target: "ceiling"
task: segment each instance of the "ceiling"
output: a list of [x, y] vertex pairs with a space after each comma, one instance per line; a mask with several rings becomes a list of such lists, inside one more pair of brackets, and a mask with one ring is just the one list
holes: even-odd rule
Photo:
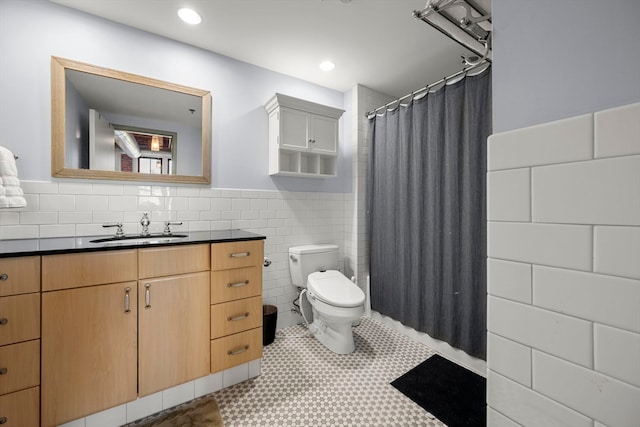
[[[271, 70], [343, 92], [359, 83], [375, 90], [397, 97], [422, 87], [462, 68], [460, 56], [470, 53], [428, 25], [412, 17], [412, 10], [425, 8], [426, 0], [98, 0], [49, 0], [56, 3], [205, 49]], [[180, 21], [176, 13], [178, 9], [187, 5], [199, 12], [203, 22], [197, 26], [191, 26]], [[331, 72], [321, 71], [317, 65], [326, 58], [337, 65]]]

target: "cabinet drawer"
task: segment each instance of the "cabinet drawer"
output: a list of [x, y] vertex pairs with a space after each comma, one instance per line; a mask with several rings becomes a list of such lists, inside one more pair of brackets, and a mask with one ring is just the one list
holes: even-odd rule
[[0, 347], [0, 395], [32, 387], [39, 385], [40, 377], [40, 340], [35, 340], [16, 344]]
[[47, 291], [129, 281], [137, 279], [137, 257], [136, 250], [119, 250], [115, 251], [93, 252], [42, 256], [42, 290]]
[[149, 278], [188, 273], [206, 271], [210, 269], [210, 253], [208, 244], [194, 245], [166, 247], [139, 249], [139, 278]]
[[0, 345], [8, 344], [40, 338], [40, 293], [34, 293], [32, 294], [19, 295], [0, 298]]
[[221, 270], [251, 266], [261, 266], [263, 262], [263, 246], [264, 244], [262, 240], [256, 240], [252, 241], [242, 241], [222, 243], [212, 244], [211, 249], [211, 270]]
[[36, 292], [40, 292], [40, 257], [35, 256], [33, 257], [6, 258], [0, 259], [0, 296], [4, 296]]
[[213, 339], [255, 328], [262, 326], [262, 298], [259, 296], [211, 306], [211, 338]]
[[214, 304], [246, 298], [253, 296], [261, 295], [262, 291], [262, 267], [251, 266], [251, 267], [216, 271], [211, 273], [211, 303]]
[[215, 373], [262, 357], [262, 327], [217, 339], [211, 341], [211, 372]]
[[35, 387], [0, 396], [0, 417], [5, 419], [4, 427], [27, 427], [38, 426], [40, 417], [39, 408], [39, 387]]

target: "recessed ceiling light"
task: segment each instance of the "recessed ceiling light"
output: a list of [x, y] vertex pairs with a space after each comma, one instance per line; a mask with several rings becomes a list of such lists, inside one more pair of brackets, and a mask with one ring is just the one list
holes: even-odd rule
[[330, 71], [334, 69], [335, 68], [335, 64], [333, 62], [329, 61], [323, 61], [319, 66], [321, 70], [326, 71]]
[[185, 22], [189, 24], [194, 25], [198, 24], [202, 21], [201, 17], [197, 12], [192, 9], [186, 8], [182, 8], [177, 11], [179, 17]]

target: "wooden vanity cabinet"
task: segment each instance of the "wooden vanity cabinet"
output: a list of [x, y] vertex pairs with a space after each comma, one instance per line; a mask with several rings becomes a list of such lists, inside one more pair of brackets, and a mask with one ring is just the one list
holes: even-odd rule
[[38, 424], [40, 413], [40, 291], [40, 256], [0, 259], [0, 423], [4, 426], [34, 426]]
[[143, 396], [207, 375], [209, 371], [209, 319], [210, 245], [199, 245], [143, 249], [139, 250], [139, 268], [141, 276], [154, 276], [140, 279], [138, 283], [139, 326], [138, 359], [139, 396]]
[[262, 357], [262, 265], [264, 257], [264, 241], [244, 241], [213, 244], [211, 250], [211, 372], [218, 372]]
[[[43, 283], [46, 288], [42, 295], [42, 383], [41, 426], [54, 426], [136, 399], [137, 391], [137, 255], [135, 250], [92, 253], [53, 255], [43, 257]], [[118, 283], [103, 283], [113, 277], [126, 281]]]
[[[23, 325], [12, 330], [0, 328], [0, 362], [11, 359], [24, 380], [18, 386], [6, 385], [0, 372], [0, 414], [23, 414], [16, 426], [36, 426], [38, 417], [42, 427], [56, 426], [216, 372], [262, 357], [262, 321], [261, 308], [263, 240], [210, 243], [48, 255], [33, 258], [32, 265], [20, 258], [12, 258], [11, 271], [24, 271], [34, 284], [29, 288], [12, 284], [4, 294], [0, 275], [0, 318], [3, 312], [23, 316], [25, 320], [10, 323]], [[0, 270], [8, 264], [0, 258]]]

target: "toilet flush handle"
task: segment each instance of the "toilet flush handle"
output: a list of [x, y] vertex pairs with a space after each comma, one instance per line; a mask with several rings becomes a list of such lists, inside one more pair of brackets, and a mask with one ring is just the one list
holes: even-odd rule
[[296, 262], [298, 261], [297, 257], [294, 255], [290, 255], [290, 257], [291, 261], [295, 263]]

